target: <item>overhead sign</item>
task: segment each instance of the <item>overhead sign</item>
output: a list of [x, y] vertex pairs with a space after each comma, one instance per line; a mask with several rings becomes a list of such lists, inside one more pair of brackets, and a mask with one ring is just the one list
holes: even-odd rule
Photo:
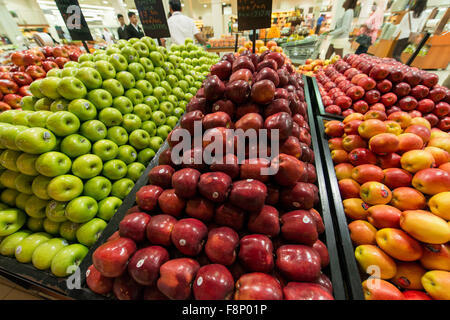
[[73, 40], [92, 41], [93, 39], [90, 31], [83, 14], [79, 5], [78, 0], [55, 0], [57, 7], [60, 12], [68, 30], [72, 39]]
[[237, 0], [238, 8], [238, 30], [241, 31], [247, 30], [258, 29], [270, 28], [271, 26], [272, 0]]
[[145, 35], [154, 38], [163, 38], [170, 37], [169, 26], [168, 28], [167, 20], [162, 1], [160, 0], [135, 0], [135, 4], [137, 9], [139, 13], [140, 20], [142, 24], [144, 31]]

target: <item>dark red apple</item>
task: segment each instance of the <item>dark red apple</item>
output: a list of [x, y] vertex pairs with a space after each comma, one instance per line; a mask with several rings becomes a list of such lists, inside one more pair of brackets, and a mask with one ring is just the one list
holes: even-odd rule
[[158, 203], [159, 207], [163, 213], [171, 215], [175, 217], [179, 217], [183, 212], [186, 205], [186, 201], [177, 194], [174, 189], [167, 189], [163, 191], [158, 199]]
[[270, 275], [263, 273], [257, 272], [246, 274], [240, 277], [235, 286], [234, 300], [283, 300], [283, 294], [281, 286], [279, 282], [275, 278]]
[[208, 230], [204, 223], [197, 219], [190, 218], [186, 218], [178, 221], [174, 226], [171, 234], [171, 238], [172, 242], [179, 251], [185, 255], [191, 256], [195, 256], [199, 254], [202, 249], [204, 242], [204, 238], [206, 238]]
[[161, 188], [166, 189], [171, 188], [172, 184], [172, 176], [175, 171], [174, 168], [168, 165], [160, 165], [151, 169], [148, 175], [149, 180], [149, 184], [154, 185], [160, 186]]
[[172, 185], [174, 189], [176, 194], [180, 197], [187, 199], [191, 198], [195, 196], [197, 192], [197, 187], [198, 183], [201, 173], [197, 170], [190, 168], [185, 168], [175, 172], [172, 176]]
[[129, 275], [139, 284], [147, 286], [154, 285], [159, 276], [159, 270], [162, 264], [163, 264], [169, 260], [169, 254], [165, 248], [158, 246], [150, 246], [141, 249], [135, 252], [131, 258], [129, 262], [127, 267]]
[[113, 287], [113, 291], [115, 296], [118, 300], [138, 300], [141, 298], [143, 291], [143, 287], [137, 283], [134, 279], [129, 276], [128, 273], [125, 273], [120, 276], [114, 279]]
[[261, 234], [271, 237], [274, 237], [278, 235], [280, 231], [279, 214], [277, 209], [269, 205], [265, 205], [260, 212], [255, 212], [250, 215], [248, 223], [248, 228], [250, 232]]
[[311, 247], [303, 245], [283, 245], [277, 249], [277, 254], [276, 265], [279, 271], [287, 278], [292, 281], [309, 282], [315, 282], [320, 275], [321, 267], [321, 259], [319, 253]]
[[198, 187], [199, 193], [207, 199], [214, 202], [218, 203], [224, 202], [227, 198], [230, 187], [232, 181], [230, 177], [226, 174], [222, 172], [209, 172], [201, 175], [198, 183]]
[[238, 256], [241, 263], [248, 271], [253, 272], [261, 272], [268, 273], [272, 270], [274, 266], [273, 253], [273, 248], [271, 240], [267, 236], [259, 234], [255, 234], [251, 235], [248, 235], [241, 238], [240, 243], [239, 255]]
[[228, 227], [221, 227], [217, 228], [214, 228], [209, 231], [207, 240], [205, 246], [205, 252], [208, 258], [212, 263], [216, 263], [224, 265], [229, 266], [233, 264], [235, 260], [237, 255], [236, 250], [239, 244], [239, 237], [237, 233], [232, 229]]
[[310, 215], [309, 211], [303, 210], [296, 210], [283, 214], [281, 217], [281, 231], [283, 238], [284, 238], [291, 243], [302, 244], [306, 245], [311, 246], [318, 240], [318, 235], [316, 223], [312, 216]]
[[220, 264], [210, 264], [202, 267], [198, 270], [193, 286], [193, 293], [196, 300], [227, 300], [231, 298], [234, 290], [234, 280], [232, 275], [227, 268]]
[[171, 245], [171, 234], [174, 226], [177, 221], [177, 219], [170, 215], [161, 214], [161, 215], [152, 216], [152, 217], [146, 228], [146, 235], [151, 244], [167, 246]]
[[200, 267], [198, 262], [189, 258], [179, 258], [177, 259], [169, 260], [160, 267], [160, 277], [157, 281], [157, 287], [164, 295], [173, 300], [185, 300], [191, 298], [191, 286]]
[[223, 60], [222, 60], [211, 66], [210, 71], [211, 74], [219, 77], [219, 79], [223, 81], [228, 79], [230, 77], [232, 70], [232, 65], [229, 61]]
[[266, 80], [261, 80], [253, 84], [251, 90], [251, 99], [255, 102], [261, 104], [266, 104], [270, 103], [273, 99], [275, 94], [275, 90], [276, 88], [273, 82], [269, 80], [265, 79]]
[[334, 299], [331, 293], [327, 291], [324, 287], [318, 284], [314, 283], [309, 283], [289, 282], [283, 289], [284, 298], [287, 300], [334, 300]]
[[126, 215], [119, 224], [119, 235], [122, 237], [126, 237], [131, 239], [136, 242], [140, 242], [145, 239], [146, 231], [147, 226], [150, 221], [151, 217], [147, 214], [142, 212], [137, 212]]
[[264, 205], [265, 200], [267, 196], [267, 187], [261, 181], [250, 179], [233, 182], [229, 197], [230, 203], [244, 210], [252, 212], [256, 212], [261, 210]]
[[158, 199], [164, 190], [160, 187], [155, 185], [148, 185], [140, 188], [138, 192], [136, 194], [136, 202], [141, 209], [147, 211], [152, 211], [157, 205]]
[[212, 75], [205, 79], [203, 83], [204, 92], [206, 100], [211, 101], [215, 101], [221, 98], [223, 95], [225, 91], [225, 87], [224, 83], [220, 80], [218, 76], [214, 75]]

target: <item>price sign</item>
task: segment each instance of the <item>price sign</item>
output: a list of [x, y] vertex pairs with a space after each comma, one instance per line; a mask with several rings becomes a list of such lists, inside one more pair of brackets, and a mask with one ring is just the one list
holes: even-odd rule
[[161, 38], [170, 37], [170, 34], [167, 22], [166, 16], [163, 5], [161, 0], [135, 0], [135, 4], [137, 9], [139, 13], [140, 20], [142, 24], [144, 31], [145, 35], [154, 38]]
[[68, 30], [72, 39], [72, 40], [91, 41], [93, 40], [92, 36], [83, 14], [79, 5], [78, 0], [55, 0], [57, 7], [60, 12]]
[[272, 0], [238, 0], [238, 30], [241, 31], [247, 30], [258, 29], [270, 28], [271, 26]]

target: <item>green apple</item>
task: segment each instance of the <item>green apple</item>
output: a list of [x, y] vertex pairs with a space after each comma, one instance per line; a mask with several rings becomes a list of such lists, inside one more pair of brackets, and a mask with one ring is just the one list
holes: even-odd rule
[[146, 80], [140, 79], [142, 80], [138, 80], [135, 85], [135, 88], [140, 91], [143, 96], [147, 96], [152, 94], [153, 90], [153, 88], [150, 82]]
[[182, 101], [179, 101], [178, 106], [183, 109], [183, 114], [185, 110], [186, 112], [186, 106], [187, 108], [188, 101], [184, 100], [180, 100]]
[[33, 96], [24, 96], [20, 102], [22, 110], [35, 110], [34, 107], [35, 103], [39, 99]]
[[146, 72], [149, 72], [154, 70], [154, 66], [150, 59], [146, 57], [142, 57], [139, 59], [139, 63], [144, 67]]
[[110, 181], [104, 177], [100, 176], [99, 176], [92, 178], [87, 181], [86, 182], [84, 186], [84, 195], [87, 196], [91, 197], [98, 201], [99, 201], [109, 196], [109, 195], [111, 191], [111, 186], [112, 186]]
[[68, 156], [60, 152], [53, 151], [51, 152], [47, 152], [39, 156], [36, 161], [36, 170], [42, 175], [49, 177], [53, 177], [65, 174], [71, 169], [72, 162]]
[[83, 53], [85, 54], [81, 54], [78, 59], [78, 62], [81, 63], [85, 61], [93, 61], [94, 56], [93, 55], [88, 53]]
[[167, 57], [168, 56], [168, 52], [166, 48], [161, 46], [158, 46], [157, 49], [162, 55], [163, 57]]
[[93, 68], [95, 67], [95, 63], [92, 61], [85, 61], [79, 64], [79, 68], [84, 68], [86, 67]]
[[42, 98], [44, 98], [44, 96], [41, 92], [40, 89], [40, 85], [42, 81], [42, 79], [37, 79], [31, 83], [29, 89], [33, 96], [39, 99]]
[[59, 111], [54, 113], [47, 118], [46, 127], [58, 136], [62, 136], [61, 137], [73, 134], [77, 132], [80, 126], [80, 121], [76, 115], [68, 111]]
[[[15, 184], [15, 189], [23, 194], [31, 195], [33, 194], [32, 189], [32, 184], [34, 177], [23, 174], [19, 174], [16, 178], [14, 182]], [[16, 202], [18, 201], [16, 197]]]
[[81, 225], [78, 229], [76, 233], [76, 238], [80, 243], [89, 247], [93, 245], [99, 238], [104, 229], [106, 228], [107, 224], [103, 219], [95, 218]]
[[97, 111], [95, 107], [89, 100], [83, 99], [76, 99], [69, 103], [68, 107], [68, 111], [71, 112], [77, 116], [81, 121], [85, 121], [95, 119], [97, 114]]
[[148, 82], [149, 81], [153, 88], [159, 86], [160, 82], [161, 82], [161, 78], [156, 72], [150, 71], [151, 72], [147, 72], [145, 78]]
[[196, 81], [194, 82], [194, 86], [196, 89], [200, 89], [202, 86], [202, 82], [200, 81]]
[[6, 237], [1, 241], [0, 246], [0, 254], [3, 256], [7, 256], [11, 257], [14, 256], [15, 251], [20, 242], [30, 235], [31, 235], [31, 232], [27, 230], [20, 230]]
[[21, 132], [16, 136], [15, 141], [15, 145], [21, 150], [28, 153], [33, 154], [39, 154], [53, 150], [56, 146], [56, 138], [54, 134], [50, 131], [46, 129], [42, 128], [30, 128]]
[[113, 97], [112, 97], [111, 93], [104, 89], [97, 89], [90, 91], [87, 96], [87, 99], [93, 103], [97, 109], [98, 110], [100, 110], [111, 106], [113, 101]]
[[82, 155], [77, 158], [73, 162], [72, 169], [72, 173], [82, 179], [89, 179], [98, 175], [102, 172], [103, 164], [102, 159], [96, 155], [92, 154], [85, 154], [87, 155]]
[[87, 91], [85, 86], [81, 80], [75, 77], [63, 77], [59, 83], [57, 88], [57, 92], [64, 98], [70, 100], [82, 98], [86, 95]]
[[174, 104], [168, 101], [164, 101], [160, 103], [160, 108], [159, 110], [163, 112], [166, 116], [167, 117], [173, 114], [174, 108]]
[[72, 244], [59, 250], [52, 260], [51, 267], [51, 271], [55, 276], [60, 277], [65, 277], [75, 272], [78, 266], [87, 254], [89, 250], [87, 247], [81, 244]]
[[167, 75], [173, 75], [174, 73], [175, 68], [173, 64], [171, 62], [167, 61], [165, 62], [164, 62], [162, 67], [166, 72]]
[[[135, 105], [139, 104], [143, 102], [144, 97], [141, 91], [135, 88], [131, 88], [133, 89], [129, 89], [125, 92], [125, 96], [130, 99], [133, 105]], [[145, 81], [144, 79], [143, 81]]]
[[109, 128], [107, 132], [107, 139], [108, 139], [117, 144], [118, 146], [126, 144], [128, 141], [128, 134], [126, 130], [122, 127], [118, 126], [114, 126], [114, 127]]
[[59, 234], [59, 230], [61, 223], [52, 221], [47, 218], [45, 218], [43, 224], [44, 231], [48, 233], [53, 235], [57, 235]]
[[150, 136], [147, 131], [146, 131], [142, 129], [138, 129], [133, 131], [132, 131], [129, 136], [129, 142], [132, 146], [138, 150], [144, 149], [145, 148], [149, 146]]
[[37, 111], [44, 110], [49, 111], [52, 104], [54, 100], [46, 97], [42, 98], [39, 98], [41, 99], [37, 100], [34, 106], [35, 110]]
[[[128, 97], [124, 96], [120, 96], [113, 99], [113, 108], [117, 109], [123, 115], [128, 114], [133, 112], [133, 103]], [[128, 90], [132, 90], [134, 89], [130, 89]]]
[[49, 200], [43, 200], [33, 195], [34, 196], [31, 196], [28, 203], [26, 204], [25, 208], [25, 212], [31, 217], [41, 219], [41, 218], [45, 218], [45, 209], [47, 205], [48, 201]]
[[53, 101], [50, 106], [50, 111], [52, 112], [63, 111], [67, 111], [68, 109], [69, 101], [65, 99], [58, 99], [54, 101]]
[[167, 75], [165, 71], [162, 67], [155, 67], [155, 68], [154, 72], [158, 74], [162, 82], [166, 77]]
[[149, 51], [155, 51], [157, 49], [157, 45], [155, 41], [155, 40], [150, 37], [146, 36], [145, 36], [139, 40], [146, 44], [149, 49]]
[[117, 197], [121, 199], [124, 199], [130, 192], [134, 186], [134, 184], [133, 180], [126, 178], [122, 178], [122, 179], [115, 181], [112, 186], [111, 195]]
[[51, 178], [44, 176], [40, 175], [36, 177], [35, 177], [32, 184], [32, 190], [34, 195], [43, 200], [49, 200], [50, 196], [48, 195], [47, 190], [48, 185], [52, 179]]
[[142, 176], [144, 172], [146, 167], [141, 163], [137, 162], [133, 162], [127, 166], [127, 174], [126, 178], [128, 178], [134, 181], [135, 182]]
[[114, 79], [116, 74], [116, 71], [113, 65], [109, 62], [108, 61], [108, 57], [105, 58], [107, 59], [96, 61], [95, 64], [95, 69], [99, 72], [101, 76], [104, 81], [108, 79]]
[[123, 71], [127, 70], [128, 64], [127, 60], [122, 54], [116, 53], [109, 56], [108, 62], [112, 64], [116, 71], [117, 72]]
[[65, 210], [67, 203], [68, 202], [60, 202], [53, 200], [52, 200], [48, 202], [48, 203], [45, 210], [46, 217], [51, 221], [57, 222], [60, 223], [67, 221], [67, 219], [65, 215]]
[[39, 245], [51, 239], [52, 238], [50, 234], [42, 232], [38, 232], [28, 236], [19, 243], [16, 248], [15, 253], [15, 257], [17, 261], [23, 263], [27, 263], [31, 262], [33, 252]]
[[91, 141], [92, 142], [94, 142], [105, 138], [107, 134], [107, 129], [104, 123], [98, 120], [91, 120], [84, 122], [81, 126], [80, 131], [81, 135], [85, 137]]
[[99, 120], [104, 123], [107, 127], [111, 127], [120, 125], [121, 124], [123, 119], [122, 115], [120, 111], [116, 109], [108, 107], [109, 108], [102, 109], [99, 113]]
[[188, 102], [195, 96], [190, 93], [186, 93], [185, 95], [185, 99], [184, 100]]
[[44, 218], [37, 218], [29, 217], [27, 221], [27, 228], [33, 232], [39, 232], [44, 230], [43, 226]]
[[114, 79], [108, 79], [104, 81], [103, 80], [102, 88], [109, 92], [110, 93], [112, 97], [116, 97], [120, 96], [124, 94], [124, 88], [120, 82], [118, 80]]
[[194, 87], [190, 87], [192, 88], [189, 88], [189, 93], [190, 93], [194, 96], [195, 96], [198, 90], [198, 89]]
[[54, 69], [50, 69], [46, 74], [46, 76], [53, 77], [61, 77], [62, 71], [62, 70], [55, 68]]
[[[108, 46], [105, 53], [109, 56], [111, 56], [115, 54], [120, 54], [120, 49], [123, 45], [124, 44], [119, 44], [117, 47], [113, 46]], [[121, 41], [125, 41], [126, 43], [126, 40], [118, 40]]]
[[110, 140], [104, 139], [95, 142], [92, 149], [92, 152], [96, 155], [101, 158], [102, 161], [106, 161], [114, 159], [117, 156], [118, 152], [118, 145], [114, 142]]
[[134, 62], [129, 64], [127, 69], [134, 77], [136, 81], [139, 80], [145, 79], [145, 75], [146, 75], [145, 69], [141, 64], [137, 62]]
[[157, 152], [161, 146], [164, 142], [164, 141], [161, 137], [157, 136], [153, 136], [155, 137], [151, 137], [150, 140], [149, 146], [153, 151]]
[[146, 44], [141, 41], [136, 41], [138, 42], [133, 43], [132, 47], [135, 49], [140, 57], [147, 57], [149, 54], [149, 49]]
[[164, 112], [159, 110], [152, 112], [152, 119], [151, 119], [157, 126], [161, 126], [161, 125], [165, 124], [166, 118], [166, 116]]
[[157, 128], [157, 136], [161, 137], [164, 141], [165, 140], [172, 129], [169, 125], [163, 125]]
[[155, 155], [155, 151], [150, 148], [147, 148], [140, 151], [139, 150], [138, 156], [138, 160], [139, 162], [145, 164], [143, 165], [147, 165]]
[[17, 172], [19, 171], [17, 165], [17, 160], [21, 154], [21, 152], [19, 151], [5, 149], [1, 154], [0, 157], [0, 164], [5, 168], [12, 171]]
[[182, 107], [178, 107], [174, 109], [173, 114], [173, 115], [179, 119], [184, 113], [185, 111]]
[[61, 141], [60, 148], [63, 153], [72, 158], [76, 157], [83, 154], [89, 153], [91, 149], [91, 142], [86, 138], [78, 134], [73, 134], [66, 137]]
[[153, 96], [156, 97], [159, 102], [160, 103], [166, 100], [168, 95], [168, 93], [166, 89], [158, 86], [159, 87], [155, 87], [153, 91]]
[[6, 170], [2, 172], [0, 176], [0, 182], [4, 187], [12, 189], [16, 189], [15, 184], [15, 179], [22, 173], [18, 172], [9, 170]]
[[23, 111], [14, 115], [12, 123], [14, 125], [28, 126], [28, 117], [32, 114], [35, 112], [33, 111], [26, 110], [28, 111]]
[[[103, 167], [102, 175], [109, 179], [113, 180], [117, 180], [122, 178], [126, 176], [127, 170], [127, 166], [125, 162], [121, 160], [117, 159], [106, 161]], [[119, 152], [120, 150], [121, 146], [120, 148], [119, 146]]]
[[144, 99], [143, 103], [151, 107], [152, 111], [160, 110], [159, 109], [159, 102], [157, 98], [153, 96], [145, 96]]
[[[167, 116], [166, 122], [166, 126], [169, 126], [171, 130], [169, 132], [177, 125], [178, 121], [179, 118], [176, 116], [169, 116], [168, 118]], [[164, 127], [164, 126], [165, 125], [161, 126]]]
[[140, 118], [137, 115], [133, 114], [125, 114], [123, 117], [122, 127], [129, 133], [140, 128], [142, 124], [142, 122]]
[[150, 137], [152, 137], [156, 135], [156, 124], [152, 121], [144, 121], [142, 124], [141, 128], [149, 133]]
[[57, 99], [61, 97], [62, 96], [58, 93], [57, 88], [61, 80], [59, 77], [46, 77], [40, 82], [39, 89], [44, 96], [53, 99]]
[[0, 236], [8, 236], [14, 233], [20, 229], [25, 223], [27, 219], [25, 212], [16, 208], [12, 208], [10, 209], [6, 209], [0, 210]]
[[102, 53], [104, 54], [100, 54], [94, 55], [93, 63], [94, 62], [103, 61], [107, 62], [107, 61], [109, 57], [106, 53]]
[[175, 75], [171, 74], [167, 75], [167, 76], [165, 80], [169, 83], [172, 88], [173, 88], [177, 87], [178, 79]]
[[31, 195], [23, 193], [21, 193], [16, 197], [15, 202], [15, 206], [18, 208], [22, 210], [25, 210], [26, 203], [27, 203]]
[[73, 175], [62, 175], [52, 179], [49, 183], [47, 187], [47, 192], [50, 197], [55, 200], [63, 202], [65, 201], [69, 201], [77, 197], [82, 193], [83, 189], [83, 183], [81, 179]]
[[28, 117], [28, 122], [31, 127], [45, 127], [47, 118], [53, 113], [49, 111], [36, 111]]
[[81, 225], [68, 220], [66, 221], [61, 223], [60, 229], [59, 230], [61, 237], [71, 242], [75, 241], [76, 239], [76, 232], [77, 230], [80, 226]]
[[99, 208], [97, 216], [98, 217], [106, 221], [108, 221], [113, 217], [117, 210], [121, 205], [122, 204], [122, 200], [116, 197], [107, 197], [99, 202], [99, 205], [98, 203]]
[[131, 73], [127, 71], [121, 71], [116, 74], [116, 78], [122, 85], [125, 89], [129, 89], [134, 87], [136, 81], [132, 73]]
[[3, 190], [0, 195], [0, 200], [5, 204], [12, 207], [15, 205], [17, 196], [21, 193], [20, 192], [14, 189], [12, 189], [8, 188], [8, 189]]
[[67, 219], [73, 222], [78, 223], [83, 223], [88, 221], [95, 217], [98, 210], [98, 206], [97, 202], [94, 198], [86, 196], [81, 196], [72, 200], [67, 204], [66, 209], [66, 215]]
[[160, 52], [156, 51], [152, 51], [149, 56], [152, 62], [155, 67], [160, 67], [162, 66], [164, 62], [164, 58], [162, 54]]
[[75, 77], [79, 69], [79, 65], [78, 67], [64, 67], [64, 69], [60, 71], [59, 77], [61, 78], [66, 77]]
[[142, 121], [145, 121], [150, 119], [152, 114], [152, 110], [150, 106], [140, 103], [142, 104], [137, 104], [134, 106], [133, 113], [139, 117]]
[[190, 75], [185, 75], [185, 80], [188, 82], [189, 86], [190, 87], [194, 85], [195, 81], [194, 77]]
[[39, 245], [34, 251], [32, 255], [32, 263], [34, 267], [40, 270], [46, 270], [50, 268], [53, 259], [58, 252], [63, 248], [69, 244], [65, 239], [58, 238], [54, 238]]
[[131, 46], [123, 46], [125, 47], [121, 48], [121, 53], [126, 59], [128, 63], [129, 64], [135, 62], [136, 62], [139, 60], [139, 56], [137, 51]]

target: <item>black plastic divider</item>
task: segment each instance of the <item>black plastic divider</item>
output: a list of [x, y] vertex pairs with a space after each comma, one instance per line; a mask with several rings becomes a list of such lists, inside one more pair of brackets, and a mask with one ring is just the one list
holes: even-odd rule
[[303, 75], [305, 100], [307, 104], [307, 112], [312, 144], [312, 148], [315, 156], [315, 164], [317, 176], [317, 184], [319, 189], [320, 205], [320, 211], [324, 220], [326, 245], [329, 251], [330, 261], [329, 271], [331, 275], [331, 279], [333, 284], [334, 296], [336, 300], [346, 300], [346, 291], [344, 285], [338, 250], [334, 225], [330, 208], [328, 201], [329, 201], [326, 184], [325, 173], [322, 160], [323, 156], [319, 146], [318, 136], [315, 123], [314, 116], [312, 109], [312, 104], [309, 85], [307, 78]]
[[312, 102], [312, 106], [314, 114], [317, 115], [325, 116], [330, 117], [337, 120], [343, 120], [344, 118], [345, 117], [339, 115], [333, 114], [326, 112], [324, 107], [322, 101], [321, 97], [316, 78], [314, 77], [307, 77], [309, 81], [309, 85], [311, 89]]
[[335, 222], [339, 231], [341, 249], [344, 255], [342, 260], [345, 264], [345, 281], [349, 288], [350, 294], [350, 298], [353, 300], [364, 300], [364, 296], [361, 284], [362, 281], [359, 269], [354, 254], [354, 247], [351, 240], [349, 231], [347, 218], [344, 211], [343, 202], [341, 197], [337, 178], [335, 173], [333, 161], [331, 157], [331, 152], [328, 145], [328, 139], [325, 133], [324, 121], [337, 120], [330, 117], [317, 116], [317, 137], [320, 142], [324, 163], [323, 170], [328, 173], [328, 188], [333, 200]]

